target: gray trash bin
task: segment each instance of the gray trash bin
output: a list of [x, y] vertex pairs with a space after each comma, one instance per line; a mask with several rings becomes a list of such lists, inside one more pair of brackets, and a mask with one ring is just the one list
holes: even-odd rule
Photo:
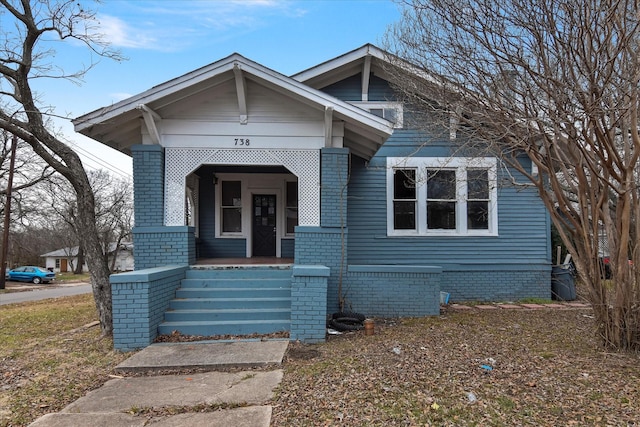
[[571, 301], [576, 299], [576, 291], [574, 277], [571, 270], [558, 266], [552, 267], [551, 287], [553, 299], [563, 301]]

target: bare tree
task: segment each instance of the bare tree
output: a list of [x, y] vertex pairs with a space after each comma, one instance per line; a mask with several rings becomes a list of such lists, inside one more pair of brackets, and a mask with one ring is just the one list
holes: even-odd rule
[[114, 271], [116, 259], [122, 243], [130, 238], [133, 226], [133, 200], [132, 185], [130, 181], [114, 178], [104, 171], [98, 171], [91, 175], [92, 184], [96, 198], [96, 214], [104, 252], [108, 260], [111, 255], [110, 271]]
[[[108, 261], [110, 255], [113, 255], [109, 268], [112, 272], [114, 268], [115, 259], [121, 243], [131, 236], [133, 220], [133, 199], [131, 182], [113, 177], [105, 171], [89, 171], [88, 176], [95, 197], [95, 214], [98, 234], [104, 259]], [[57, 218], [64, 228], [69, 231], [67, 238], [62, 240], [67, 242], [67, 246], [71, 247], [78, 246], [80, 233], [77, 227], [78, 206], [73, 189], [67, 181], [56, 178], [49, 180], [47, 188], [41, 195], [42, 204], [48, 203], [47, 211], [53, 218]], [[76, 255], [78, 259], [75, 269], [76, 274], [82, 271], [83, 262], [83, 252], [81, 244]]]
[[[640, 204], [638, 185], [640, 138], [638, 123], [639, 67], [639, 9], [636, 1], [507, 0], [500, 2], [477, 0], [408, 0], [402, 2], [402, 20], [388, 32], [387, 42], [389, 51], [415, 65], [412, 73], [398, 75], [398, 87], [416, 111], [456, 135], [460, 150], [478, 150], [481, 145], [536, 186], [564, 243], [574, 256], [580, 278], [586, 287], [605, 346], [618, 349], [640, 349], [640, 268], [640, 252], [638, 247]], [[599, 235], [605, 232], [611, 258], [611, 285], [601, 276]], [[522, 158], [528, 158], [534, 167], [530, 167]]]
[[94, 12], [86, 9], [81, 2], [69, 0], [56, 1], [16, 0], [0, 0], [3, 26], [0, 35], [0, 128], [12, 133], [30, 145], [35, 153], [70, 182], [76, 195], [78, 209], [76, 222], [81, 244], [90, 268], [94, 296], [103, 334], [110, 334], [112, 330], [112, 308], [108, 266], [103, 256], [95, 218], [95, 200], [89, 180], [78, 155], [47, 127], [46, 115], [54, 113], [49, 108], [41, 106], [32, 88], [32, 80], [42, 78], [62, 78], [78, 81], [87, 70], [82, 68], [79, 72], [67, 73], [51, 62], [54, 56], [47, 36], [59, 41], [73, 41], [83, 43], [94, 55], [120, 59], [117, 53], [109, 50], [97, 33], [95, 27], [97, 23]]
[[[14, 202], [12, 216], [12, 221], [15, 222], [29, 221], [30, 214], [38, 209], [34, 200], [26, 195], [27, 190], [37, 185], [50, 179], [55, 172], [52, 168], [45, 163], [40, 157], [36, 155], [28, 144], [18, 140], [16, 149], [13, 182], [13, 196]], [[7, 186], [9, 171], [9, 163], [11, 150], [12, 136], [4, 130], [0, 130], [0, 194], [5, 195], [7, 190]], [[5, 198], [0, 206], [1, 208], [0, 213], [4, 214]]]

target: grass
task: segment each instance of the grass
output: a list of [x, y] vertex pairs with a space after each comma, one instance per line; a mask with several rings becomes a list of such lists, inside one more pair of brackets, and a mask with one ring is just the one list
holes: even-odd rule
[[[557, 310], [479, 310], [449, 311], [438, 317], [407, 319], [377, 319], [375, 336], [366, 336], [360, 332], [332, 337], [326, 343], [312, 345], [290, 344], [283, 378], [273, 403], [272, 425], [304, 426], [347, 425], [387, 426], [497, 426], [520, 425], [555, 426], [560, 425], [601, 426], [636, 425], [640, 420], [640, 354], [604, 352], [598, 341], [589, 310]], [[490, 372], [481, 368], [486, 363], [494, 366]]]
[[520, 300], [517, 302], [524, 304], [547, 304], [556, 303], [559, 301], [550, 300], [552, 299], [536, 298], [525, 298]]
[[[450, 311], [439, 317], [400, 319], [376, 319], [376, 334], [368, 337], [361, 332], [329, 337], [327, 343], [312, 345], [291, 343], [284, 366], [284, 377], [273, 401], [272, 425], [301, 426], [352, 425], [382, 426], [435, 425], [439, 426], [572, 425], [602, 426], [635, 425], [640, 419], [640, 354], [605, 352], [599, 344], [589, 310], [474, 310]], [[132, 354], [113, 351], [112, 340], [100, 338], [99, 327], [83, 327], [97, 319], [91, 294], [46, 301], [7, 305], [0, 309], [0, 427], [26, 426], [42, 415], [58, 411], [107, 381], [115, 366]], [[180, 413], [220, 409], [214, 405], [209, 407], [131, 408], [131, 413], [154, 414]], [[479, 367], [491, 362], [495, 368], [489, 373]]]
[[65, 272], [63, 273], [56, 273], [56, 278], [55, 282], [58, 283], [81, 282], [90, 282], [90, 273], [73, 274], [72, 272]]
[[108, 380], [108, 376], [116, 365], [130, 355], [113, 351], [112, 339], [100, 338], [100, 327], [84, 327], [97, 319], [92, 294], [71, 297], [40, 301], [3, 306], [0, 311], [0, 370], [3, 374], [0, 378], [0, 427], [26, 426], [43, 414], [57, 411]]

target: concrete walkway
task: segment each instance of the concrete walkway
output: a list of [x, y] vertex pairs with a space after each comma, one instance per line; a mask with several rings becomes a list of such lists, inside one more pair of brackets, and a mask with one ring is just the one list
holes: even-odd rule
[[[71, 404], [58, 413], [45, 415], [32, 423], [31, 427], [132, 427], [153, 426], [157, 427], [200, 426], [269, 427], [271, 415], [270, 401], [284, 374], [280, 367], [289, 341], [255, 341], [155, 344], [146, 348], [117, 366], [116, 371], [124, 375], [120, 378], [115, 378]], [[198, 373], [159, 375], [163, 372], [175, 371], [181, 369], [197, 369]], [[183, 408], [178, 415], [166, 415], [165, 408]], [[127, 372], [135, 373], [146, 372], [145, 376], [125, 376]], [[201, 412], [198, 408], [208, 408], [210, 412]]]

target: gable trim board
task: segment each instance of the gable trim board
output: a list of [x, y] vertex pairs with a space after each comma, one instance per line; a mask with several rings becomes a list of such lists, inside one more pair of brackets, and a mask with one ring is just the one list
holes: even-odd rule
[[[134, 166], [136, 268], [141, 276], [169, 265], [170, 289], [180, 286], [183, 274], [201, 258], [252, 257], [255, 238], [275, 238], [275, 257], [293, 258], [291, 337], [314, 342], [324, 337], [324, 315], [338, 310], [339, 288], [348, 308], [372, 316], [438, 315], [440, 289], [450, 293], [452, 301], [550, 297], [550, 238], [548, 214], [533, 188], [511, 188], [506, 177], [521, 179], [511, 171], [503, 171], [496, 158], [457, 156], [447, 129], [438, 135], [407, 128], [402, 105], [395, 98], [385, 68], [388, 55], [373, 45], [367, 45], [289, 77], [235, 54], [108, 107], [87, 114], [74, 120], [77, 131], [133, 156]], [[241, 196], [223, 206], [220, 184], [226, 180], [241, 182]], [[165, 308], [172, 292], [145, 295], [149, 304]], [[220, 233], [225, 212], [241, 226], [232, 234]], [[156, 313], [148, 334], [125, 344], [142, 346], [153, 337], [154, 324], [162, 320]], [[413, 170], [415, 183], [395, 179], [396, 171]], [[273, 225], [273, 236], [253, 234], [254, 221], [260, 221], [264, 233]], [[296, 198], [286, 194], [286, 180], [296, 182]], [[252, 204], [255, 195], [265, 196], [270, 208]], [[400, 120], [389, 121], [369, 112], [385, 115], [385, 107]], [[236, 274], [260, 276], [256, 271], [240, 273], [240, 265]], [[406, 191], [393, 190], [402, 181]], [[296, 223], [295, 234], [286, 233]]]

